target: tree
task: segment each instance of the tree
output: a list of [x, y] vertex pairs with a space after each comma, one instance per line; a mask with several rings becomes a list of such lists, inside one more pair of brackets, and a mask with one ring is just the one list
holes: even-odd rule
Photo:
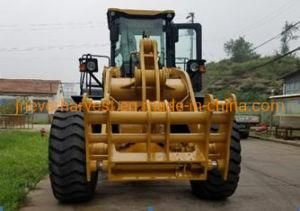
[[290, 23], [289, 23], [286, 21], [281, 34], [281, 43], [280, 52], [281, 54], [285, 54], [285, 53], [289, 52], [289, 43], [291, 40], [295, 40], [299, 37], [293, 34], [298, 30], [297, 24], [299, 23], [298, 21], [296, 24]]
[[235, 40], [231, 39], [224, 44], [224, 49], [227, 54], [227, 55], [231, 57], [230, 59], [235, 62], [244, 62], [253, 59], [259, 58], [259, 55], [255, 53], [255, 52], [251, 50], [253, 46], [253, 44], [249, 42], [246, 41], [243, 37], [239, 37], [239, 38]]

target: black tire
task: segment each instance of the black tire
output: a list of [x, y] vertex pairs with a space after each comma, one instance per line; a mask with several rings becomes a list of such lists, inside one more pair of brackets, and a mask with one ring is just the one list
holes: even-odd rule
[[50, 179], [53, 193], [56, 199], [57, 199], [61, 202], [81, 202], [86, 201], [92, 198], [94, 194], [98, 176], [96, 172], [92, 176], [91, 182], [87, 182], [86, 173], [85, 141], [84, 136], [83, 114], [80, 112], [70, 112], [56, 111], [54, 115], [51, 127], [49, 142], [49, 165]]
[[230, 153], [230, 157], [228, 177], [225, 182], [221, 174], [218, 169], [213, 169], [208, 172], [207, 180], [203, 181], [191, 181], [191, 187], [194, 194], [200, 198], [214, 200], [221, 200], [225, 199], [230, 196], [234, 193], [238, 185], [239, 180], [241, 157], [241, 150], [239, 133], [238, 128], [235, 123], [232, 130], [231, 138]]

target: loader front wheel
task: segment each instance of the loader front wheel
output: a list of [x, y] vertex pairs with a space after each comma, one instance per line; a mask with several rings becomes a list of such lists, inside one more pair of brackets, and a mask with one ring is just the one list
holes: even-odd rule
[[217, 169], [210, 170], [208, 173], [207, 180], [203, 181], [191, 181], [191, 187], [194, 194], [200, 198], [214, 200], [220, 200], [225, 199], [230, 196], [234, 193], [237, 187], [239, 179], [240, 170], [241, 156], [240, 154], [241, 152], [240, 140], [238, 128], [235, 123], [232, 131], [231, 138], [230, 153], [229, 168], [228, 177], [226, 181], [223, 178], [219, 170]]
[[92, 174], [91, 182], [87, 181], [86, 173], [85, 140], [84, 135], [83, 114], [80, 112], [72, 112], [56, 111], [54, 115], [50, 133], [49, 144], [49, 165], [50, 179], [53, 193], [56, 199], [57, 199], [61, 202], [79, 202], [86, 201], [92, 198], [94, 194], [98, 176], [97, 173]]

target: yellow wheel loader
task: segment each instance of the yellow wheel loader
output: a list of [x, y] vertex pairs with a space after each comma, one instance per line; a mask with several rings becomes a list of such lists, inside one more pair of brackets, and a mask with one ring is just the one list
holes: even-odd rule
[[[60, 107], [54, 115], [49, 139], [49, 167], [51, 184], [54, 195], [60, 202], [76, 202], [90, 200], [94, 195], [98, 174], [102, 174], [110, 181], [189, 180], [193, 194], [201, 198], [214, 199], [224, 199], [232, 195], [237, 187], [240, 173], [241, 151], [238, 129], [234, 121], [236, 98], [234, 94], [223, 100], [219, 100], [210, 95], [201, 96], [202, 76], [205, 71], [205, 62], [202, 58], [201, 25], [197, 23], [176, 24], [172, 21], [175, 15], [174, 11], [123, 10], [113, 8], [108, 10], [107, 15], [110, 34], [110, 56], [85, 54], [79, 59], [80, 67], [80, 95], [72, 97], [76, 105]], [[108, 59], [108, 66], [104, 67], [102, 74], [98, 74], [98, 58]]]

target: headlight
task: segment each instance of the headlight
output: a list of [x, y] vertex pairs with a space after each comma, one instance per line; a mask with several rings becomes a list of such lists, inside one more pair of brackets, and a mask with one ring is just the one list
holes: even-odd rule
[[195, 72], [199, 70], [199, 64], [195, 62], [191, 63], [190, 67], [191, 71]]
[[96, 63], [93, 61], [88, 61], [87, 64], [87, 70], [92, 72], [96, 70]]

